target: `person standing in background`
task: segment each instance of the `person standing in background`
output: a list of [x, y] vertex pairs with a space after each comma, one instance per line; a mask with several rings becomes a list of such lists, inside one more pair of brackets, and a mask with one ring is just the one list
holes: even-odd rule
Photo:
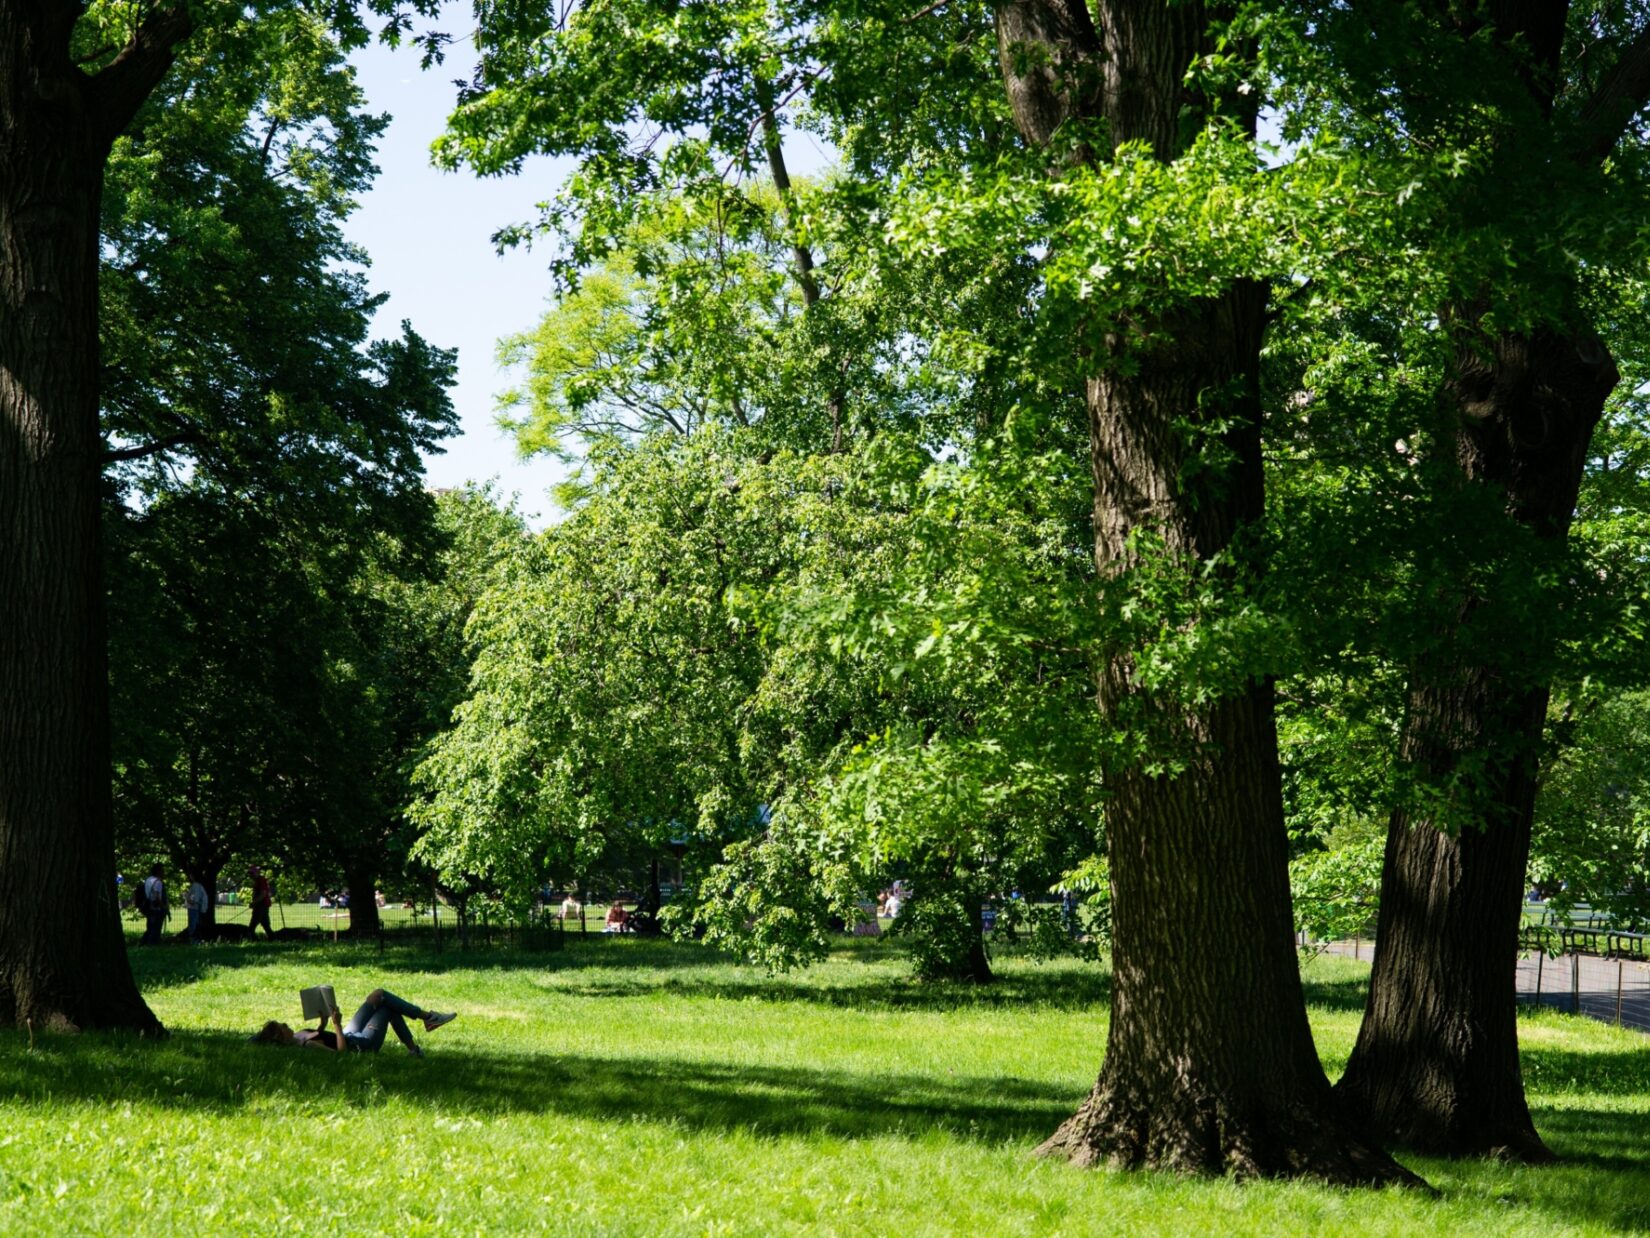
[[266, 933], [272, 939], [275, 935], [270, 919], [270, 909], [272, 901], [270, 884], [257, 865], [253, 865], [248, 869], [252, 884], [250, 935], [255, 936], [256, 930], [261, 923]]
[[153, 945], [160, 943], [161, 932], [169, 913], [162, 866], [157, 863], [152, 866], [149, 876], [143, 882], [145, 900], [144, 909], [146, 928], [142, 940], [144, 944]]
[[199, 927], [209, 907], [207, 891], [201, 882], [195, 880], [189, 885], [186, 895], [186, 909], [188, 920], [187, 931], [189, 943], [194, 944], [198, 942]]

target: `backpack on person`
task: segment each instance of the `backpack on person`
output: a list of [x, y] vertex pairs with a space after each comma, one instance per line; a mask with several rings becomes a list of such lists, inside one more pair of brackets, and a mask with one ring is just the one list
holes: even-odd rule
[[147, 878], [136, 883], [134, 890], [132, 907], [137, 912], [147, 915], [151, 909], [147, 889]]

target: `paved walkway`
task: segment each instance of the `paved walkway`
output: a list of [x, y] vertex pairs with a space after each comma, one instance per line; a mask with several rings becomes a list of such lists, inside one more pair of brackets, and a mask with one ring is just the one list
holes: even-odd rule
[[[1539, 1004], [1650, 1033], [1650, 963], [1573, 954], [1551, 957], [1530, 953], [1519, 958], [1516, 967], [1516, 990], [1520, 1003]], [[1334, 942], [1325, 947], [1327, 953], [1369, 961], [1374, 957], [1374, 943], [1369, 940]]]

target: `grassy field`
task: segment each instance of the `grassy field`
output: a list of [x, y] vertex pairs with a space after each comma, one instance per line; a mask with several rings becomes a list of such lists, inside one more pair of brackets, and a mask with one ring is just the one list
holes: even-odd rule
[[[263, 943], [133, 951], [141, 983], [174, 1036], [158, 1045], [109, 1036], [40, 1039], [0, 1033], [0, 1220], [12, 1234], [265, 1232], [286, 1227], [372, 1233], [743, 1234], [801, 1231], [851, 1234], [1378, 1233], [1560, 1234], [1650, 1230], [1650, 1046], [1643, 1037], [1560, 1015], [1532, 1014], [1523, 1025], [1525, 1061], [1538, 1123], [1565, 1163], [1542, 1169], [1411, 1160], [1443, 1197], [1092, 1172], [1032, 1160], [1029, 1150], [1080, 1102], [1097, 1069], [1106, 1018], [1106, 974], [1094, 965], [1000, 961], [1004, 982], [983, 991], [914, 985], [890, 943], [860, 940], [814, 971], [777, 980], [692, 946], [594, 936], [548, 954]], [[267, 1017], [295, 1018], [298, 987], [333, 982], [347, 1008], [377, 984], [462, 1017], [424, 1040], [430, 1056], [415, 1061], [392, 1043], [375, 1058], [249, 1045], [244, 1038]], [[1329, 1069], [1338, 1072], [1355, 1034], [1365, 967], [1326, 957], [1306, 965], [1315, 1029]]]

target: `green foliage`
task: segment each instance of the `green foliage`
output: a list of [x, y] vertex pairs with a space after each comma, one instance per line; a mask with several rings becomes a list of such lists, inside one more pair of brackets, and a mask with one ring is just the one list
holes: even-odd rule
[[369, 340], [370, 317], [382, 299], [368, 294], [360, 269], [365, 257], [344, 240], [340, 225], [373, 176], [372, 148], [386, 121], [365, 111], [335, 26], [298, 5], [261, 11], [201, 10], [198, 35], [111, 153], [105, 178], [102, 265], [103, 423], [110, 452], [111, 648], [117, 822], [124, 851], [165, 855], [208, 880], [233, 858], [278, 859], [304, 880], [336, 887], [341, 869], [368, 881], [383, 863], [388, 820], [401, 798], [398, 746], [416, 742], [396, 698], [406, 666], [392, 665], [387, 616], [367, 579], [405, 582], [431, 572], [438, 538], [420, 456], [453, 430], [453, 358], [404, 327], [400, 340]]
[[1304, 851], [1290, 862], [1290, 878], [1296, 927], [1312, 942], [1331, 942], [1368, 934], [1379, 905], [1385, 834], [1383, 829], [1366, 826], [1361, 829], [1350, 827], [1327, 838], [1322, 848]]
[[689, 434], [712, 421], [745, 426], [761, 420], [769, 406], [784, 404], [791, 386], [781, 346], [790, 320], [801, 307], [785, 267], [790, 254], [782, 239], [778, 198], [770, 191], [728, 192], [698, 197], [655, 195], [638, 204], [643, 212], [630, 221], [615, 251], [563, 293], [534, 331], [507, 339], [499, 346], [502, 364], [526, 366], [524, 382], [501, 397], [501, 423], [514, 434], [523, 455], [546, 452], [572, 460], [608, 438], [627, 442], [650, 432]]
[[1545, 772], [1537, 802], [1530, 879], [1546, 892], [1549, 903], [1562, 910], [1581, 902], [1607, 914], [1623, 927], [1641, 928], [1650, 923], [1650, 806], [1645, 797], [1650, 784], [1650, 737], [1643, 726], [1648, 695], [1642, 691], [1615, 691], [1585, 683], [1555, 698], [1548, 722], [1561, 744]]
[[365, 544], [345, 532], [364, 507], [408, 531], [429, 517], [420, 454], [451, 432], [455, 421], [445, 392], [455, 374], [452, 355], [431, 347], [404, 324], [401, 340], [368, 340], [369, 321], [382, 298], [368, 294], [360, 268], [363, 256], [344, 240], [340, 224], [373, 175], [372, 147], [387, 120], [362, 111], [363, 99], [326, 24], [299, 8], [282, 8], [226, 24], [185, 48], [176, 67], [113, 150], [105, 177], [102, 268], [103, 422], [112, 447], [133, 455], [114, 470], [124, 491], [141, 495], [172, 486], [177, 476], [276, 502], [285, 520], [333, 535], [342, 555]]
[[1094, 855], [1086, 858], [1062, 876], [1057, 890], [1068, 890], [1078, 897], [1079, 913], [1077, 926], [1101, 952], [1110, 945], [1112, 922], [1110, 866], [1104, 856]]

